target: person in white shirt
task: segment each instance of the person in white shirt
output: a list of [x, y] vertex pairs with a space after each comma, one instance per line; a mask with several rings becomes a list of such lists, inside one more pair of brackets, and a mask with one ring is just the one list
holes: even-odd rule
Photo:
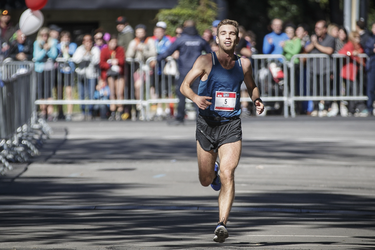
[[[88, 34], [83, 37], [82, 45], [78, 47], [74, 54], [72, 58], [73, 62], [77, 64], [76, 72], [78, 75], [78, 89], [79, 95], [81, 100], [85, 99], [86, 95], [89, 99], [94, 99], [94, 94], [99, 74], [100, 51], [99, 47], [93, 46], [93, 39], [91, 35]], [[81, 109], [84, 116], [86, 120], [91, 120], [92, 118], [93, 105], [88, 105], [88, 112], [86, 112], [86, 106], [81, 104]]]

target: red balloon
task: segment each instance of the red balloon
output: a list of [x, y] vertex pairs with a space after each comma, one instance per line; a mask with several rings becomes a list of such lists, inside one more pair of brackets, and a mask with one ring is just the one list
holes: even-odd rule
[[26, 6], [32, 10], [33, 10], [33, 11], [42, 9], [46, 4], [49, 1], [47, 0], [25, 0]]

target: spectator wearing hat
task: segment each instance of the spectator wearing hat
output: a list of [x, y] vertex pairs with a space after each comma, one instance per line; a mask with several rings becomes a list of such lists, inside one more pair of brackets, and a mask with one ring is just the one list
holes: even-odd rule
[[[174, 42], [175, 40], [176, 39], [166, 34], [167, 24], [165, 22], [161, 21], [158, 22], [157, 22], [155, 26], [154, 31], [152, 38], [152, 39], [156, 40], [155, 31], [157, 28], [159, 31], [163, 31], [161, 32], [165, 34], [162, 36], [165, 36], [170, 42]], [[160, 33], [162, 33], [160, 32], [158, 32]]]
[[[135, 37], [130, 43], [126, 52], [126, 58], [134, 59], [140, 62], [145, 63], [148, 58], [156, 56], [156, 52], [155, 41], [151, 38], [146, 38], [146, 25], [140, 24], [135, 27]], [[139, 68], [134, 73], [134, 80], [135, 98], [140, 100], [140, 90], [143, 83], [145, 79], [142, 79], [143, 73]], [[137, 111], [139, 111], [141, 107], [138, 104]]]
[[117, 26], [116, 27], [116, 28], [118, 32], [118, 45], [124, 48], [125, 52], [126, 51], [132, 39], [134, 39], [134, 31], [132, 27], [129, 24], [127, 20], [124, 16], [119, 16], [116, 21]]
[[9, 42], [9, 40], [14, 34], [17, 30], [17, 28], [13, 26], [12, 25], [11, 21], [11, 17], [8, 10], [0, 10], [0, 15], [1, 13], [0, 20], [0, 35], [2, 42]]
[[[172, 43], [170, 37], [167, 36], [165, 31], [166, 31], [167, 26], [165, 22], [161, 21], [159, 21], [154, 28], [153, 35], [153, 39], [155, 42], [155, 46], [157, 55], [164, 53]], [[154, 80], [152, 85], [153, 85], [150, 90], [151, 92], [151, 98], [155, 99], [162, 96], [162, 91], [166, 91], [162, 89], [161, 90], [162, 74], [162, 66], [160, 63], [155, 71], [158, 77], [159, 88], [155, 89], [156, 85]], [[162, 116], [163, 112], [161, 103], [160, 102], [157, 106], [156, 116]]]
[[166, 35], [165, 31], [167, 27], [166, 23], [161, 21], [156, 24], [156, 25], [153, 32], [153, 38], [155, 42], [155, 45], [157, 54], [159, 54], [164, 53], [171, 44], [170, 38]]
[[56, 39], [57, 43], [59, 41], [60, 33], [63, 30], [60, 27], [54, 24], [52, 24], [49, 26], [50, 32], [50, 38], [55, 39]]
[[11, 17], [8, 10], [0, 10], [0, 39], [1, 49], [0, 54], [4, 56], [7, 54], [9, 47], [10, 38], [14, 35], [17, 30], [17, 28], [11, 25]]

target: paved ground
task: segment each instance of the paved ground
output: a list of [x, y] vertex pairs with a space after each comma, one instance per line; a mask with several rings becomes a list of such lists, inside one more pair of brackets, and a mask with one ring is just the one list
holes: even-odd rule
[[228, 225], [230, 236], [225, 244], [219, 244], [212, 241], [215, 224], [217, 220], [217, 193], [211, 189], [202, 187], [198, 184], [194, 136], [195, 124], [189, 120], [184, 127], [169, 127], [163, 122], [94, 122], [54, 123], [50, 124], [54, 132], [37, 157], [30, 164], [14, 164], [14, 169], [0, 178], [0, 249], [110, 249], [114, 250], [133, 249], [359, 249], [375, 249], [375, 118], [345, 118], [323, 119], [308, 117], [289, 119], [278, 117], [260, 117], [243, 120], [243, 149], [241, 161], [236, 173], [236, 198]]

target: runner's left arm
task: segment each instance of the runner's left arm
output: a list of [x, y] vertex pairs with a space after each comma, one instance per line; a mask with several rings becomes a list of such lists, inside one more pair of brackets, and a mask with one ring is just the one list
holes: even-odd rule
[[250, 97], [253, 101], [255, 106], [256, 106], [256, 110], [258, 114], [262, 114], [264, 110], [264, 106], [262, 101], [260, 98], [260, 92], [258, 87], [257, 87], [253, 77], [252, 68], [252, 66], [250, 60], [246, 58], [241, 58], [242, 66], [243, 64], [244, 81], [245, 83]]

